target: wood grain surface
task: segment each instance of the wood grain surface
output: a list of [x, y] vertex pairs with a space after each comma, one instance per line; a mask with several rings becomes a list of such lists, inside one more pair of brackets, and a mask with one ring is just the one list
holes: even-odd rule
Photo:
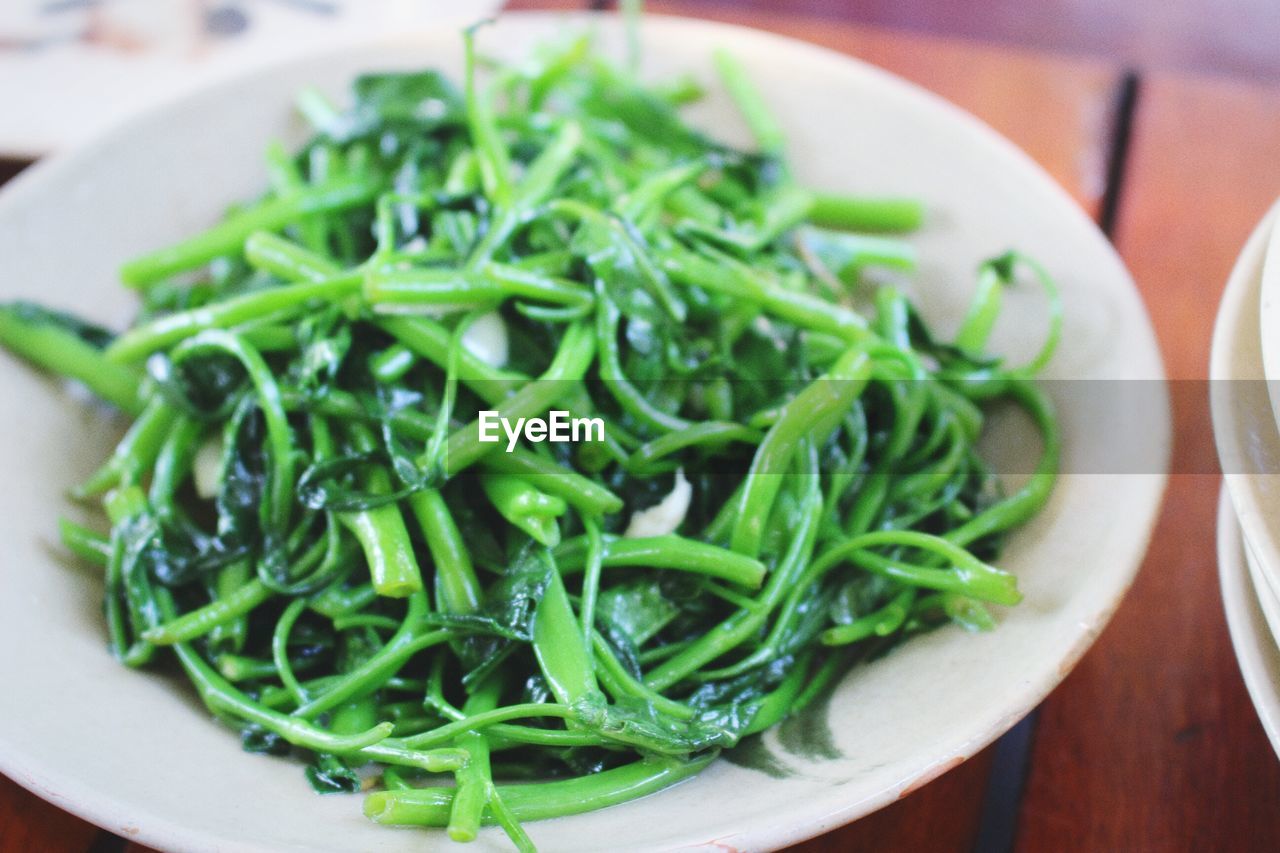
[[35, 853], [39, 851], [86, 851], [101, 832], [97, 828], [68, 814], [0, 775], [0, 853]]
[[[1114, 210], [1116, 245], [1134, 273], [1150, 310], [1175, 387], [1175, 471], [1174, 475], [1150, 553], [1135, 586], [1097, 645], [1043, 705], [1036, 725], [1024, 796], [994, 805], [1015, 815], [1017, 850], [1280, 850], [1280, 765], [1261, 731], [1234, 660], [1217, 590], [1214, 522], [1218, 487], [1204, 380], [1214, 313], [1228, 270], [1249, 231], [1280, 189], [1280, 89], [1190, 77], [1141, 73], [1136, 98], [1124, 100], [1126, 74], [1117, 62], [1074, 59], [917, 33], [906, 34], [844, 23], [840, 3], [810, 4], [821, 16], [799, 16], [783, 2], [729, 3], [687, 0], [647, 4], [658, 13], [693, 14], [767, 29], [848, 53], [911, 79], [974, 113], [1024, 148], [1095, 217]], [[975, 849], [995, 761], [989, 749], [885, 810], [795, 848], [802, 851], [963, 851]], [[0, 852], [144, 849], [100, 832], [0, 778]], [[582, 0], [515, 0], [507, 8], [584, 8]]]
[[[1218, 589], [1214, 528], [1219, 477], [1200, 473], [1174, 474], [1148, 556], [1132, 590], [1093, 650], [1042, 707], [1018, 836], [1018, 850], [1060, 851], [1066, 839], [1082, 850], [1280, 850], [1280, 767], [1250, 704], [1232, 651]], [[1142, 82], [1121, 198], [1115, 242], [1139, 284], [1156, 328], [1169, 376], [1175, 380], [1175, 471], [1203, 473], [1215, 465], [1205, 377], [1215, 310], [1233, 262], [1250, 232], [1280, 191], [1280, 90], [1158, 75]]]

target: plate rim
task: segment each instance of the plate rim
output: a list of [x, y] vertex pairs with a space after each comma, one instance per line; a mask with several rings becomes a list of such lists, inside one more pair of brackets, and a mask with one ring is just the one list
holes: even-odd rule
[[[1259, 330], [1261, 337], [1262, 367], [1274, 418], [1280, 425], [1280, 229], [1273, 227], [1267, 241], [1261, 263], [1259, 298]], [[1276, 204], [1280, 207], [1280, 199]]]
[[1273, 643], [1280, 643], [1280, 597], [1277, 597], [1263, 571], [1261, 565], [1248, 541], [1242, 538], [1242, 549], [1252, 588], [1260, 610], [1265, 619], [1265, 624]]
[[1220, 491], [1217, 519], [1217, 544], [1219, 571], [1219, 584], [1227, 626], [1238, 666], [1255, 711], [1273, 748], [1280, 758], [1280, 648], [1271, 634], [1248, 569], [1245, 539], [1227, 490]]
[[[1246, 466], [1250, 447], [1260, 443], [1280, 454], [1280, 424], [1271, 410], [1280, 398], [1280, 387], [1273, 394], [1272, 383], [1265, 379], [1263, 355], [1267, 341], [1261, 333], [1262, 295], [1266, 260], [1271, 242], [1280, 238], [1280, 200], [1276, 201], [1254, 226], [1233, 265], [1219, 303], [1213, 331], [1209, 368], [1210, 404], [1214, 441], [1227, 493], [1233, 505], [1235, 517], [1264, 577], [1274, 592], [1280, 590], [1280, 533], [1269, 524], [1262, 478], [1273, 477], [1271, 473], [1250, 471]], [[1241, 396], [1233, 392], [1238, 383], [1265, 382], [1268, 414], [1259, 430], [1241, 414]], [[1255, 343], [1259, 350], [1258, 361], [1242, 352], [1242, 346], [1251, 349]], [[1243, 336], [1256, 335], [1254, 341]]]

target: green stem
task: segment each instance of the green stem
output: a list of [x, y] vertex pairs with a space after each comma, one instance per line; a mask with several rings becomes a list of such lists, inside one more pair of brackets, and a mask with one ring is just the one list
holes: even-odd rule
[[25, 317], [21, 305], [0, 306], [0, 345], [44, 370], [81, 382], [95, 395], [136, 418], [143, 411], [144, 401], [141, 389], [141, 377], [136, 371], [112, 362], [100, 350], [68, 330], [33, 317]]
[[[686, 761], [665, 757], [653, 757], [599, 773], [558, 781], [497, 787], [497, 792], [513, 817], [523, 821], [547, 819], [591, 811], [646, 796], [671, 786], [698, 773], [715, 758], [714, 752]], [[377, 823], [395, 825], [444, 826], [448, 821], [455, 791], [447, 788], [425, 788], [408, 791], [383, 791], [367, 795], [364, 806], [364, 814]], [[496, 822], [492, 813], [485, 815], [485, 824]]]
[[123, 281], [131, 287], [144, 288], [174, 274], [201, 266], [219, 257], [239, 255], [247, 238], [259, 231], [277, 231], [299, 218], [313, 214], [335, 212], [370, 203], [382, 188], [379, 181], [361, 180], [331, 185], [311, 187], [282, 198], [270, 199], [228, 218], [199, 235], [134, 259], [122, 265], [120, 272]]
[[924, 216], [924, 206], [919, 200], [907, 198], [864, 197], [815, 192], [809, 214], [809, 221], [820, 227], [851, 231], [892, 232], [907, 232], [916, 230], [921, 226]]
[[256, 318], [281, 312], [296, 313], [315, 301], [336, 301], [359, 292], [363, 277], [356, 272], [327, 279], [271, 288], [231, 297], [211, 305], [170, 314], [130, 330], [116, 339], [105, 351], [107, 358], [116, 363], [138, 361], [153, 353], [209, 329], [225, 329]]

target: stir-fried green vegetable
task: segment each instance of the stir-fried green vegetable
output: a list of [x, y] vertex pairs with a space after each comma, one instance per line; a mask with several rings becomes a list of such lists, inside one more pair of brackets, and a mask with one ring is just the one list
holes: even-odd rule
[[[977, 630], [994, 624], [986, 606], [1018, 603], [1015, 578], [990, 565], [1004, 535], [1043, 507], [1055, 476], [1059, 441], [1051, 408], [1032, 382], [1057, 343], [1057, 295], [1040, 267], [1013, 253], [981, 266], [973, 306], [952, 344], [937, 340], [899, 289], [868, 284], [867, 269], [911, 270], [911, 246], [881, 233], [919, 225], [916, 201], [848, 198], [799, 185], [783, 159], [784, 135], [737, 62], [720, 56], [722, 80], [760, 143], [758, 154], [727, 148], [687, 125], [677, 113], [691, 86], [648, 86], [596, 56], [584, 38], [549, 47], [482, 84], [470, 37], [464, 90], [435, 72], [362, 76], [345, 110], [310, 92], [300, 102], [316, 133], [295, 156], [270, 148], [271, 189], [201, 235], [129, 262], [122, 275], [143, 301], [137, 325], [118, 335], [24, 303], [0, 308], [0, 342], [34, 364], [77, 380], [135, 419], [113, 455], [76, 493], [104, 501], [110, 533], [64, 521], [66, 547], [104, 568], [109, 647], [127, 665], [142, 666], [170, 648], [210, 709], [260, 752], [302, 751], [317, 790], [353, 791], [377, 782], [364, 811], [378, 823], [444, 826], [457, 841], [498, 823], [521, 849], [531, 846], [519, 822], [608, 806], [688, 778], [722, 750], [786, 717], [860, 657], [949, 620]], [[1005, 496], [975, 448], [986, 404], [999, 398], [1023, 406], [1043, 434], [1043, 461], [1025, 486]], [[1053, 329], [1043, 351], [1026, 367], [984, 353], [1006, 287], [1024, 270], [1049, 290]], [[557, 408], [607, 424], [602, 442], [481, 442], [478, 412], [533, 419]]]

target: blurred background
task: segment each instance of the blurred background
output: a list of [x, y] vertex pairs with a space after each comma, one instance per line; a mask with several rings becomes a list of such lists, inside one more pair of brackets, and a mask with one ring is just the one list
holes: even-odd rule
[[[10, 120], [0, 123], [0, 157], [32, 158], [92, 132], [122, 113], [135, 110], [197, 82], [291, 54], [378, 32], [404, 32], [450, 18], [473, 19], [494, 13], [505, 0], [0, 0], [0, 112]], [[1101, 58], [1144, 70], [1231, 75], [1262, 80], [1280, 80], [1280, 14], [1275, 0], [1062, 0], [959, 2], [952, 0], [685, 0], [649, 3], [655, 10], [766, 23], [770, 16], [834, 21]], [[608, 8], [617, 4], [608, 0], [508, 0], [506, 8]]]
[[757, 0], [685, 0], [681, 6], [691, 9], [789, 13], [940, 35], [949, 35], [1067, 53], [1098, 56], [1153, 70], [1227, 74], [1280, 81], [1280, 4], [1273, 0], [1023, 0]]
[[[379, 33], [411, 31], [446, 19], [475, 20], [503, 8], [612, 8], [611, 0], [0, 0], [0, 116], [0, 157], [29, 159], [66, 145], [124, 114], [214, 77], [334, 43]], [[769, 28], [770, 19], [801, 20], [818, 27], [828, 21], [1100, 59], [1142, 71], [1221, 75], [1260, 81], [1280, 81], [1280, 5], [1274, 0], [986, 0], [679, 0], [647, 3], [653, 10], [741, 21]]]

